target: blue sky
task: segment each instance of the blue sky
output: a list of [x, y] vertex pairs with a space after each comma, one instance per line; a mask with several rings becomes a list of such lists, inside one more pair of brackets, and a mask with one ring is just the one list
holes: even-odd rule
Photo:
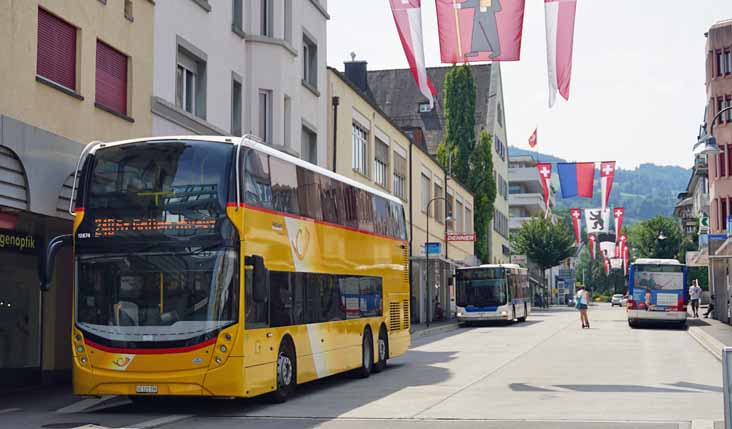
[[[566, 159], [580, 161], [617, 160], [621, 167], [630, 168], [646, 162], [667, 165], [692, 166], [691, 150], [703, 117], [705, 103], [705, 33], [714, 22], [732, 18], [732, 0], [578, 0], [576, 21], [573, 72], [570, 101], [559, 100], [552, 110], [548, 110], [543, 1], [526, 0], [521, 62], [502, 63], [506, 118], [509, 144], [528, 149], [528, 136], [538, 125], [540, 150]], [[408, 66], [390, 12], [388, 0], [328, 0], [328, 7], [331, 18], [328, 25], [328, 64], [341, 70], [350, 53], [355, 52], [358, 59], [368, 61], [370, 69], [400, 68]], [[425, 47], [425, 55], [428, 66], [440, 65], [437, 29], [434, 0], [422, 0]]]

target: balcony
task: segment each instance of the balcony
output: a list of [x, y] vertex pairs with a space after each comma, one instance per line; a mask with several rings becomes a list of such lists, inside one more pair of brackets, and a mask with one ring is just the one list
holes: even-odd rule
[[509, 207], [522, 207], [529, 213], [535, 213], [540, 214], [544, 212], [545, 208], [543, 195], [539, 193], [524, 193], [520, 194], [509, 194]]
[[515, 167], [513, 168], [509, 168], [509, 182], [521, 183], [532, 182], [541, 188], [541, 184], [539, 176], [538, 171], [535, 167], [531, 168], [525, 167]]
[[510, 231], [514, 231], [520, 229], [522, 225], [529, 221], [532, 218], [528, 217], [511, 217], [509, 220], [509, 229]]

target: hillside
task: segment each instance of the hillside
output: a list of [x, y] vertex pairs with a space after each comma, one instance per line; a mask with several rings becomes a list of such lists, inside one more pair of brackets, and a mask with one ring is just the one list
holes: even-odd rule
[[[692, 170], [674, 166], [660, 166], [653, 164], [641, 164], [638, 168], [631, 170], [617, 169], [610, 199], [611, 207], [625, 207], [625, 218], [624, 223], [627, 225], [659, 215], [672, 215], [678, 193], [685, 191]], [[556, 200], [558, 208], [569, 208], [573, 207], [590, 208], [600, 206], [600, 176], [598, 169], [595, 176], [594, 198], [590, 200], [585, 198], [576, 198], [562, 199], [560, 191], [558, 177], [554, 176], [553, 181], [557, 194]], [[536, 156], [535, 152], [510, 146], [509, 151], [511, 156], [525, 155]], [[563, 159], [539, 153], [542, 162], [564, 162]]]

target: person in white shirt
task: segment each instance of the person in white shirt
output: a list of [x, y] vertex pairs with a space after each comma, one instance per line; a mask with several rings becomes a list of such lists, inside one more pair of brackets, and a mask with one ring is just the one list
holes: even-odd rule
[[689, 289], [690, 300], [693, 316], [693, 317], [697, 318], [699, 317], [698, 312], [699, 306], [702, 290], [698, 283], [698, 279], [695, 279], [692, 286]]

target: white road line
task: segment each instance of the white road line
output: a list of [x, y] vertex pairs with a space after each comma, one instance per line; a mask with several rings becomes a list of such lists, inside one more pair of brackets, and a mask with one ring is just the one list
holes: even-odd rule
[[691, 429], [714, 429], [714, 421], [712, 420], [692, 420], [691, 425]]
[[23, 409], [19, 408], [9, 408], [5, 409], [0, 409], [0, 414], [3, 414], [13, 412], [20, 411]]
[[131, 426], [137, 429], [151, 429], [156, 428], [186, 420], [195, 416], [192, 414], [187, 415], [171, 415], [164, 417], [138, 423]]
[[103, 396], [96, 398], [89, 398], [81, 400], [70, 405], [57, 410], [56, 412], [63, 414], [79, 413], [84, 412], [96, 407], [99, 409], [108, 402], [113, 402], [108, 405], [113, 406], [120, 405], [116, 399], [125, 400], [127, 399], [117, 396]]

